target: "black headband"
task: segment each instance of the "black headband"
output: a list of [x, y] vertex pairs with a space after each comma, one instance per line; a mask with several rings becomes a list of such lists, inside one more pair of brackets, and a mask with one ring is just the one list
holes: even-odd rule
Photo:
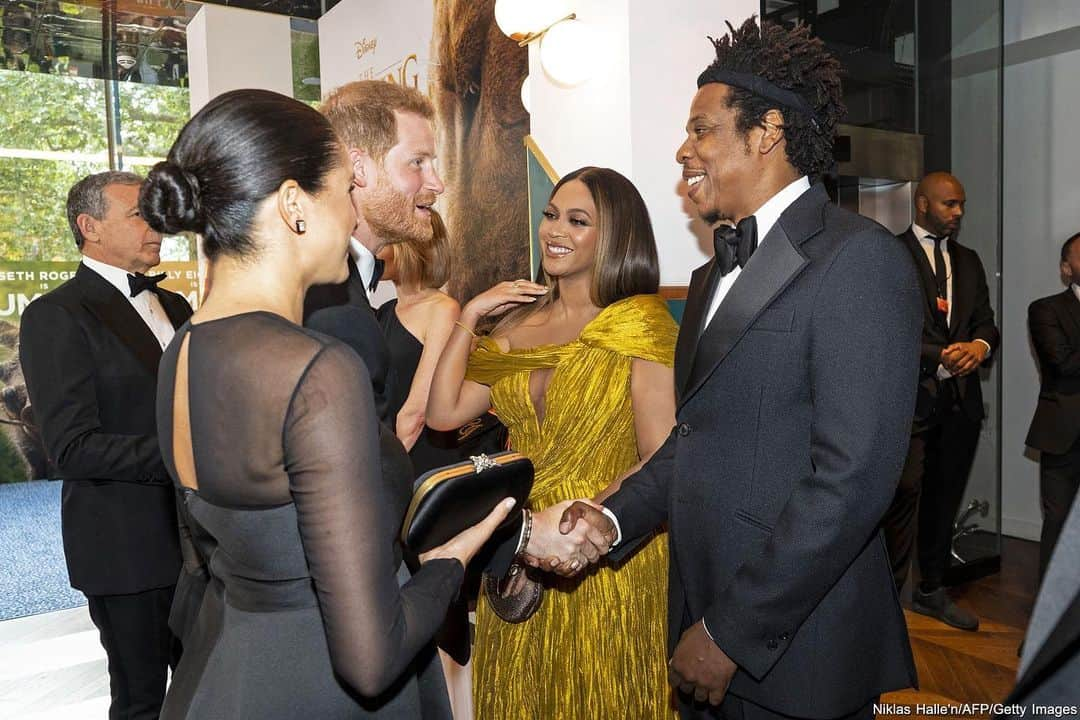
[[697, 81], [698, 88], [710, 83], [720, 83], [745, 89], [762, 98], [776, 102], [780, 106], [800, 112], [805, 115], [816, 132], [821, 133], [822, 128], [810, 103], [802, 96], [790, 90], [779, 87], [761, 76], [724, 69], [710, 67], [701, 74]]

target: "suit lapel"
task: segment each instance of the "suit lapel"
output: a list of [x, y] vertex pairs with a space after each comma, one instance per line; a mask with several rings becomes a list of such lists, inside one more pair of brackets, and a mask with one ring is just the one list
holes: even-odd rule
[[952, 292], [950, 300], [952, 304], [951, 322], [949, 324], [949, 340], [954, 340], [959, 330], [967, 324], [969, 309], [966, 304], [967, 300], [974, 297], [974, 289], [969, 287], [969, 282], [972, 278], [970, 273], [971, 269], [965, 258], [965, 249], [957, 245], [954, 239], [949, 238], [949, 245], [952, 282]]
[[162, 352], [158, 340], [131, 304], [116, 288], [90, 268], [80, 264], [76, 274], [76, 279], [84, 288], [84, 303], [89, 311], [97, 318], [122, 341], [151, 374], [156, 374]]
[[824, 205], [830, 200], [822, 185], [815, 184], [786, 209], [765, 237], [725, 297], [713, 319], [700, 339], [686, 384], [686, 390], [679, 399], [680, 406], [692, 397], [714, 370], [741, 340], [750, 326], [767, 306], [784, 290], [809, 262], [796, 247], [822, 230]]
[[160, 303], [162, 306], [174, 329], [177, 329], [185, 323], [192, 314], [190, 306], [185, 302], [181, 302], [177, 295], [165, 290], [157, 290], [156, 293]]
[[354, 260], [350, 256], [347, 261], [349, 272], [349, 276], [346, 282], [349, 304], [371, 309], [371, 305], [363, 279]]
[[929, 262], [921, 245], [910, 228], [905, 233], [901, 234], [901, 238], [907, 246], [914, 259], [922, 280], [921, 284], [924, 292], [924, 298], [926, 302], [926, 310], [932, 322], [936, 311], [936, 280]]
[[719, 281], [720, 275], [716, 268], [714, 259], [692, 272], [686, 303], [677, 341], [675, 356], [675, 369], [676, 389], [680, 395], [684, 393], [696, 352], [704, 321], [714, 291]]
[[1063, 294], [1062, 299], [1062, 303], [1066, 315], [1071, 323], [1073, 332], [1068, 334], [1074, 344], [1080, 343], [1080, 299], [1078, 299], [1072, 288], [1068, 287]]

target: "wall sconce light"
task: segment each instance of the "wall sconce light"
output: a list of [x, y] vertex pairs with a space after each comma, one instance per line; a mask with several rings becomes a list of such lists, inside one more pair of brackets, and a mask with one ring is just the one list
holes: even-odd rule
[[540, 61], [545, 72], [556, 84], [566, 87], [573, 87], [581, 84], [588, 80], [596, 63], [595, 53], [596, 45], [591, 28], [571, 15], [569, 19], [558, 23], [547, 30], [540, 42]]
[[[581, 84], [589, 78], [595, 62], [594, 56], [596, 44], [591, 28], [577, 19], [576, 13], [568, 12], [570, 3], [559, 0], [544, 2], [533, 0], [496, 0], [495, 7], [496, 22], [502, 31], [522, 47], [540, 40], [540, 58], [542, 67], [551, 80], [560, 86], [571, 87]], [[526, 91], [523, 85], [523, 98]]]
[[496, 22], [503, 33], [523, 46], [541, 36], [544, 31], [571, 13], [569, 0], [496, 0], [494, 11]]
[[531, 113], [531, 101], [530, 84], [529, 86], [530, 78], [527, 74], [522, 83], [520, 94], [522, 104], [527, 113]]

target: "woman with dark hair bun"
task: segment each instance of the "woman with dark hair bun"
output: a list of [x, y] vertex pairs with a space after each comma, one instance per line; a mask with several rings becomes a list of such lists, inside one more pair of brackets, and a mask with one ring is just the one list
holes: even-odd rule
[[425, 662], [434, 652], [431, 642], [459, 588], [464, 567], [510, 509], [504, 501], [485, 521], [419, 558], [422, 566], [409, 578], [395, 540], [411, 493], [381, 476], [378, 449], [378, 429], [369, 377], [361, 360], [342, 343], [300, 326], [304, 294], [310, 285], [345, 280], [347, 241], [356, 221], [350, 197], [353, 170], [328, 121], [307, 105], [269, 91], [241, 90], [219, 95], [189, 121], [164, 161], [151, 171], [140, 196], [140, 210], [149, 224], [161, 232], [199, 232], [215, 278], [213, 292], [173, 340], [160, 361], [157, 426], [165, 464], [184, 496], [186, 561], [205, 564], [209, 582], [190, 616], [182, 619], [185, 651], [168, 692], [161, 718], [450, 718], [446, 690], [438, 666]]

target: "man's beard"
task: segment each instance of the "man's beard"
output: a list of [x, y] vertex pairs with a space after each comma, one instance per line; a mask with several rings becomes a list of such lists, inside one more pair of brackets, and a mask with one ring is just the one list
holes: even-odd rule
[[426, 193], [411, 197], [394, 189], [387, 177], [380, 175], [377, 188], [373, 189], [362, 209], [364, 219], [374, 234], [389, 244], [404, 242], [430, 242], [433, 232], [430, 219], [417, 216], [416, 205], [433, 203], [435, 198], [434, 194]]

